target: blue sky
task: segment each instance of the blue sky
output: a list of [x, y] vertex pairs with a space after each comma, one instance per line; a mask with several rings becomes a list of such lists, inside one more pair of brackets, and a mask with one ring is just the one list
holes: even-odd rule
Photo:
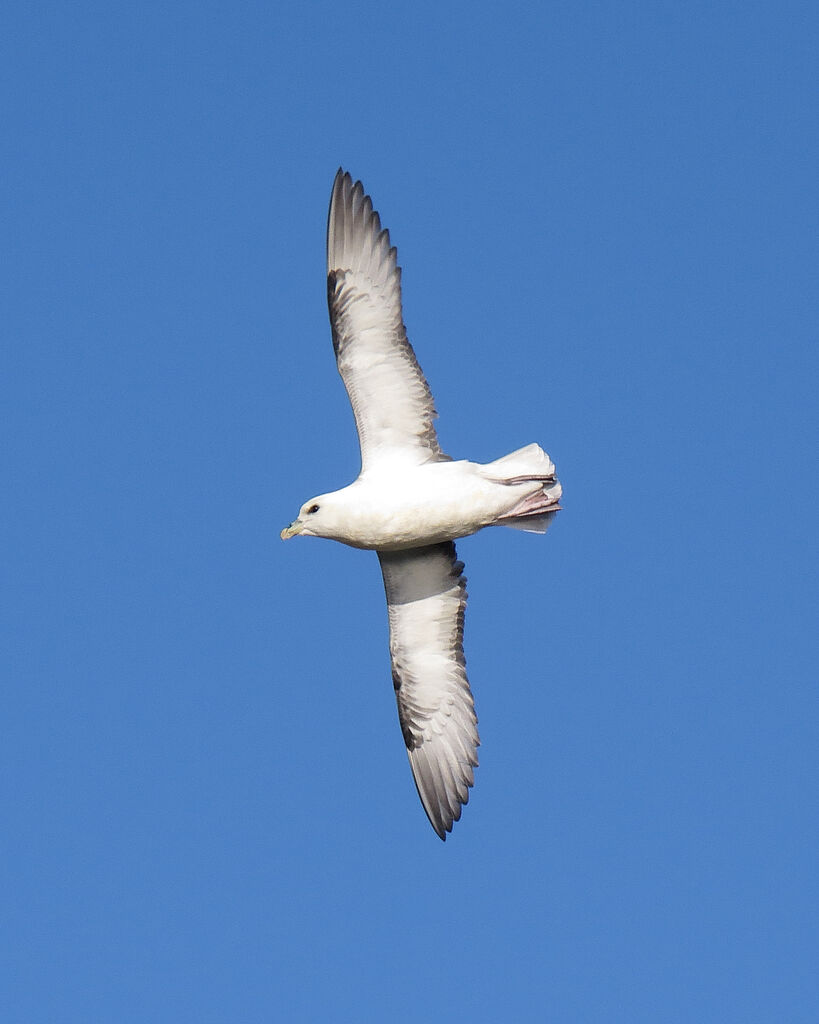
[[[817, 11], [811, 3], [300, 4], [81, 4], [14, 4], [3, 14], [2, 67], [3, 551], [3, 1020], [22, 1024], [101, 1021], [218, 1024], [295, 1021], [815, 1022], [817, 1018], [817, 472]], [[308, 496], [349, 483], [359, 470], [353, 419], [334, 365], [325, 305], [324, 234], [329, 189], [339, 163], [363, 180], [400, 250], [407, 329], [438, 401], [441, 445], [453, 455], [487, 461], [534, 440], [548, 449], [564, 485], [564, 511], [545, 539], [498, 529], [459, 542], [470, 585], [465, 646], [483, 742], [473, 797], [446, 845], [434, 837], [415, 794], [393, 704], [382, 585], [375, 556], [326, 542], [277, 536]]]

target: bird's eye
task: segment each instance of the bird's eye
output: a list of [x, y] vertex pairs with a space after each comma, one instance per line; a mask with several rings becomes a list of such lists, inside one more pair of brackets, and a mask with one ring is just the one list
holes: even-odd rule
[[319, 505], [318, 504], [314, 504], [307, 509], [307, 513], [310, 514], [316, 513], [319, 509]]

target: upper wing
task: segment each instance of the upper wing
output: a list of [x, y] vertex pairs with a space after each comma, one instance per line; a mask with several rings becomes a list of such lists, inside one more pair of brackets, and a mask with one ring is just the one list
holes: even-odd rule
[[436, 414], [430, 390], [406, 335], [401, 306], [401, 272], [395, 261], [397, 254], [360, 181], [353, 184], [351, 176], [339, 169], [334, 182], [329, 212], [327, 241], [328, 303], [337, 364], [352, 405], [360, 442], [363, 471], [383, 460], [393, 465], [402, 463], [415, 465], [447, 458], [440, 449], [433, 424]]
[[392, 670], [400, 723], [418, 792], [431, 824], [442, 840], [459, 818], [473, 784], [479, 741], [474, 704], [466, 675], [462, 641], [467, 584], [452, 541], [427, 547], [391, 552], [379, 552], [388, 605]]

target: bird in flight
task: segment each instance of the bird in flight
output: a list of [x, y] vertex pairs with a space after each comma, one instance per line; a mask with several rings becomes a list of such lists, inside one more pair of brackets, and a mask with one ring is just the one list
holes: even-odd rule
[[453, 541], [488, 526], [501, 525], [543, 534], [560, 506], [561, 487], [549, 456], [535, 443], [487, 464], [453, 460], [441, 450], [433, 423], [437, 415], [429, 387], [405, 332], [401, 299], [401, 274], [396, 251], [360, 181], [339, 169], [333, 184], [327, 230], [328, 305], [337, 366], [351, 401], [361, 449], [361, 473], [352, 485], [306, 500], [295, 520], [280, 533], [283, 540], [298, 535], [322, 537], [378, 553], [387, 599], [392, 670], [399, 720], [417, 790], [433, 829], [442, 840], [459, 818], [474, 780], [479, 742], [474, 704], [466, 674], [463, 641], [466, 583]]

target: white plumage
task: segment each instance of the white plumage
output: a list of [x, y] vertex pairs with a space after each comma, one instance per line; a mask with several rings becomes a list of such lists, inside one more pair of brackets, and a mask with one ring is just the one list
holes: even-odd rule
[[462, 641], [467, 588], [453, 540], [494, 524], [544, 534], [558, 507], [561, 490], [552, 461], [535, 443], [488, 464], [451, 460], [440, 448], [434, 426], [436, 415], [431, 393], [406, 335], [401, 304], [400, 269], [388, 236], [361, 185], [340, 169], [334, 182], [328, 221], [328, 302], [337, 365], [351, 400], [360, 442], [362, 466], [358, 479], [346, 488], [310, 499], [281, 537], [299, 534], [325, 537], [379, 553], [388, 605], [392, 670], [401, 727], [418, 792], [433, 828], [443, 840], [459, 818], [473, 782], [479, 742], [473, 701], [466, 675]]

